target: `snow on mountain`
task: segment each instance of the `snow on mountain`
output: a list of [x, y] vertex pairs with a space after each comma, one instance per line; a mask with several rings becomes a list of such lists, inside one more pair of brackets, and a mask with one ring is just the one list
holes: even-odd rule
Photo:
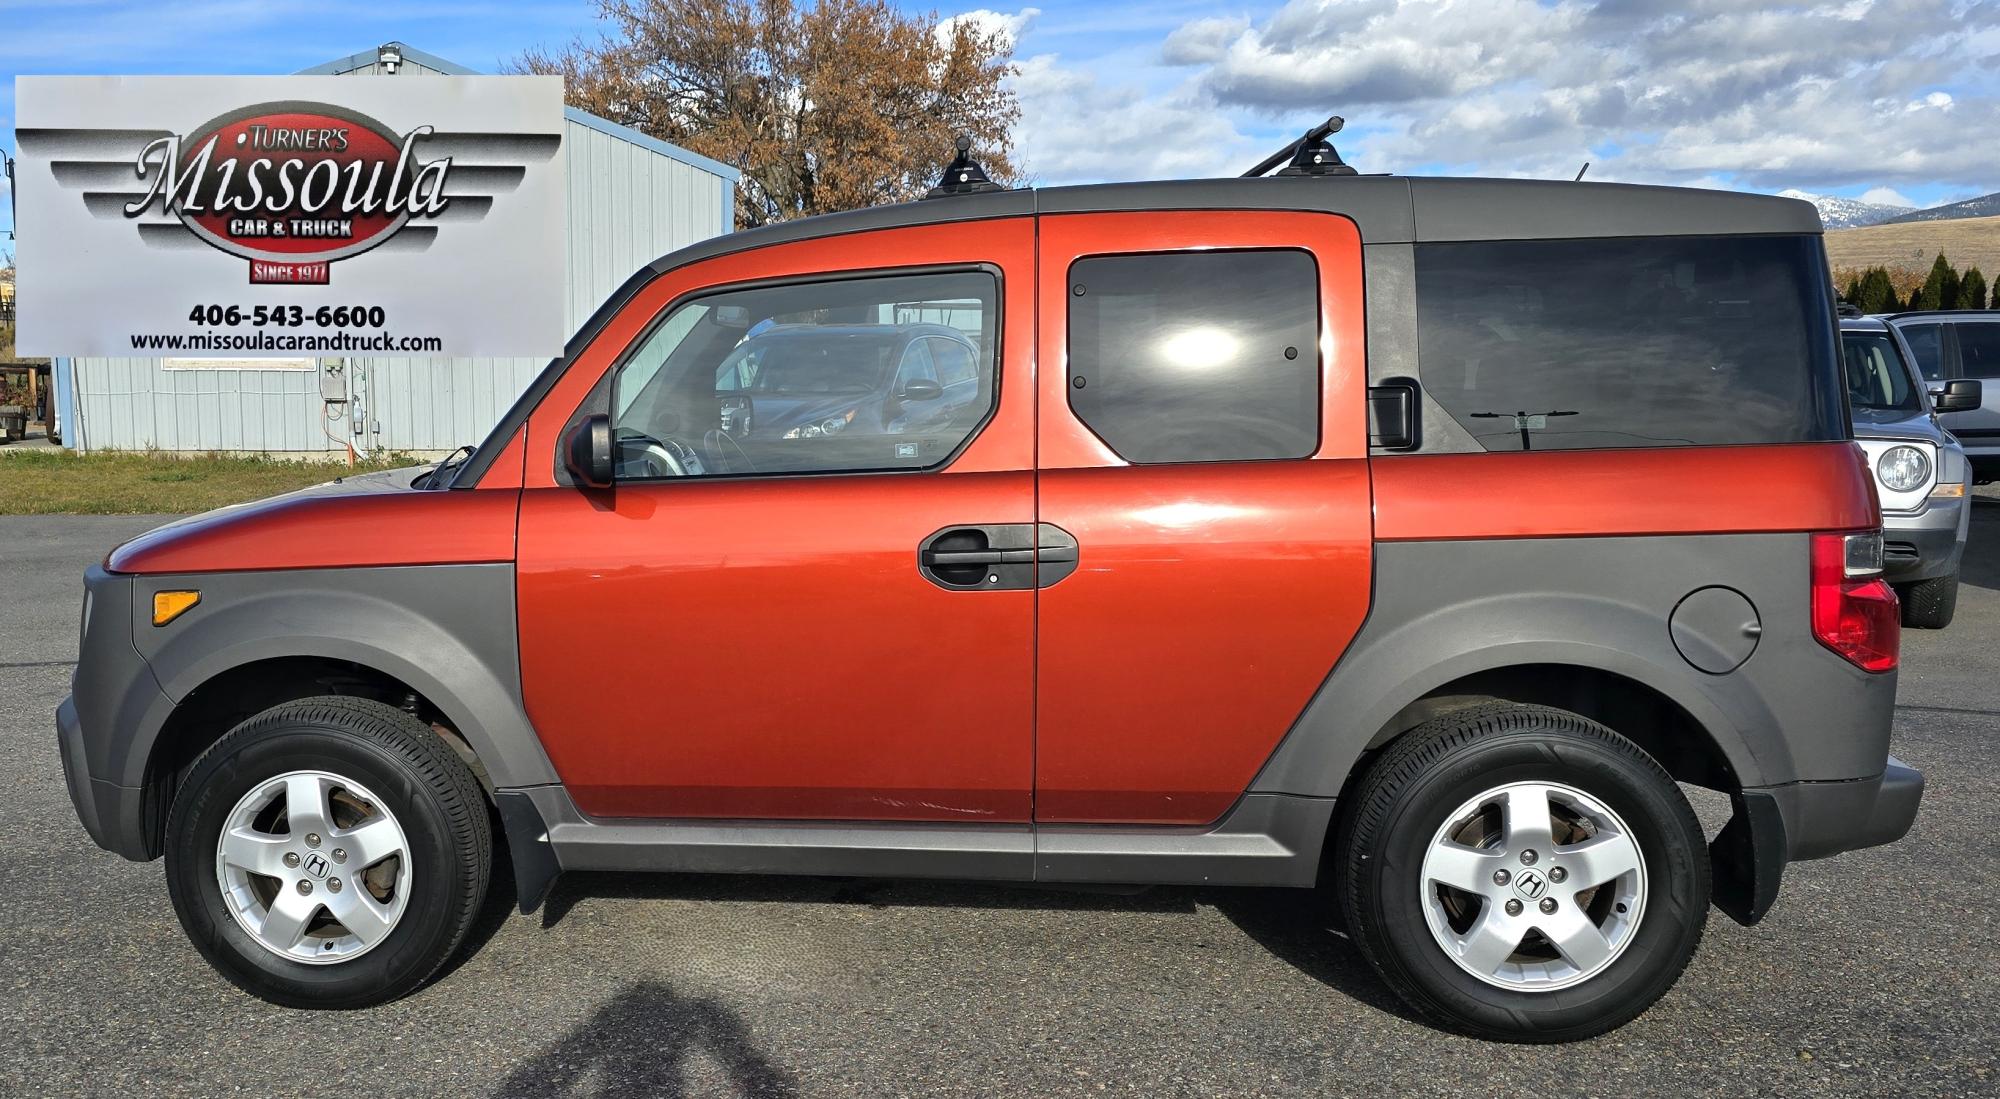
[[1986, 217], [2000, 214], [2000, 191], [1972, 199], [1902, 214], [1889, 220], [1901, 222], [1930, 221]]
[[1811, 202], [1818, 210], [1825, 227], [1830, 230], [1867, 226], [1901, 218], [1912, 213], [1908, 207], [1863, 202], [1858, 200], [1817, 194], [1794, 189], [1779, 192], [1780, 196]]

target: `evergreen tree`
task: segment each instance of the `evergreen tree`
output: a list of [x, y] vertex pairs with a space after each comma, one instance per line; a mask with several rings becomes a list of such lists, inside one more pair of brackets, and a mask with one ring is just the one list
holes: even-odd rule
[[1840, 294], [1840, 299], [1849, 304], [1859, 306], [1861, 290], [1861, 275], [1851, 275], [1846, 287]]
[[1987, 287], [1984, 275], [1976, 265], [1967, 270], [1963, 275], [1960, 283], [1958, 297], [1958, 308], [1971, 309], [1983, 308], [1986, 304]]
[[1958, 275], [1944, 254], [1939, 253], [1916, 299], [1921, 305], [1912, 304], [1912, 308], [1931, 309], [1950, 309], [1955, 304], [1958, 288]]
[[1869, 268], [1861, 277], [1860, 288], [1853, 302], [1865, 313], [1885, 313], [1898, 311], [1902, 307], [1886, 269], [1879, 267]]

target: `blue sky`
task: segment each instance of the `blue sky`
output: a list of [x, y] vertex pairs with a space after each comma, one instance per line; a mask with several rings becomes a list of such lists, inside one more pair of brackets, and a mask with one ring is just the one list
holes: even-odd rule
[[[975, 19], [1014, 36], [1024, 117], [1016, 137], [1027, 166], [1040, 184], [1233, 173], [1329, 112], [1349, 118], [1342, 152], [1365, 171], [1561, 176], [1592, 160], [1591, 178], [1775, 191], [1790, 188], [1922, 206], [2000, 190], [2000, 160], [1990, 144], [2000, 129], [2000, 0], [1844, 0], [1766, 4], [1740, 0], [1296, 0], [1240, 5], [1174, 0], [1039, 1], [1032, 5], [940, 4], [944, 15]], [[0, 0], [0, 147], [11, 151], [15, 74], [288, 73], [395, 39], [474, 68], [490, 71], [529, 46], [556, 44], [596, 28], [596, 5], [588, 0], [509, 3], [313, 0], [63, 0]], [[0, 230], [11, 220], [0, 201]]]

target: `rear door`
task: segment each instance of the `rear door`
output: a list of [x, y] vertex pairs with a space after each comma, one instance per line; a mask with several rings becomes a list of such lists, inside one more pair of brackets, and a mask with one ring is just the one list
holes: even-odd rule
[[1220, 818], [1246, 788], [1356, 633], [1370, 603], [1371, 540], [1360, 241], [1352, 221], [1322, 213], [1166, 211], [1042, 216], [1039, 247], [1038, 517], [1044, 549], [1037, 626], [1036, 820], [1197, 826]]

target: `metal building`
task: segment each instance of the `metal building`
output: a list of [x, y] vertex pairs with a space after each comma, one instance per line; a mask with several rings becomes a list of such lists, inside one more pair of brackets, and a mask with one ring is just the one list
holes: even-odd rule
[[[139, 358], [57, 359], [55, 377], [63, 444], [79, 450], [157, 450], [182, 453], [241, 452], [317, 457], [356, 451], [434, 454], [481, 439], [547, 360], [503, 358], [334, 359], [294, 360], [278, 368]], [[566, 322], [571, 333], [632, 273], [659, 256], [731, 229], [736, 169], [576, 109], [565, 108], [565, 161], [567, 200]], [[306, 70], [300, 75], [476, 75], [471, 70], [400, 44], [391, 44]]]

